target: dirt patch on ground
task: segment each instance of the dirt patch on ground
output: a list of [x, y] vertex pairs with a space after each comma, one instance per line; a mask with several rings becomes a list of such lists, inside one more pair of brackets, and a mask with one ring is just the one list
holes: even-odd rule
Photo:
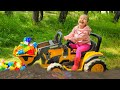
[[36, 64], [35, 65], [27, 67], [25, 70], [21, 71], [1, 71], [0, 74], [0, 79], [120, 79], [120, 69], [108, 70], [105, 72], [100, 73], [86, 72], [70, 72], [66, 71], [58, 72], [47, 72], [47, 70], [43, 68], [40, 67], [40, 65]]

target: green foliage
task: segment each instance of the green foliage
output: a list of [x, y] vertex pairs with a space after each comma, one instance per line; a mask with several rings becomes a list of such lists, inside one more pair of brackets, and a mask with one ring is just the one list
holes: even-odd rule
[[[60, 11], [45, 11], [44, 14], [43, 20], [38, 23], [35, 25], [32, 20], [32, 12], [30, 11], [15, 11], [13, 12], [13, 16], [6, 16], [2, 10], [0, 13], [0, 60], [3, 58], [7, 59], [5, 60], [17, 59], [12, 54], [12, 52], [15, 46], [19, 45], [19, 43], [23, 41], [23, 38], [28, 36], [32, 38], [32, 40], [37, 42], [38, 43], [49, 40], [54, 38], [54, 36], [59, 29], [62, 30], [63, 36], [66, 35], [71, 32], [72, 28], [76, 25], [79, 17], [79, 15], [83, 13], [82, 11], [71, 11], [69, 12], [65, 22], [64, 24], [58, 22], [59, 12]], [[110, 13], [111, 14], [101, 14], [94, 11], [95, 12], [89, 12], [89, 16], [90, 20], [89, 21], [89, 26], [92, 28], [92, 32], [95, 33], [100, 34], [98, 35], [102, 36], [102, 41], [101, 45], [100, 50], [105, 56], [105, 61], [109, 69], [114, 68], [120, 68], [120, 36], [119, 32], [120, 24], [119, 22], [115, 24], [112, 22], [114, 15]], [[63, 43], [65, 43], [64, 39], [63, 41], [62, 39]]]

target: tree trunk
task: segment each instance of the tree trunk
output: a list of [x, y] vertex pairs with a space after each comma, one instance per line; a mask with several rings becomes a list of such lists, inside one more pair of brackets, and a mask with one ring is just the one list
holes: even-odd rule
[[33, 11], [33, 20], [34, 22], [38, 22], [39, 20], [39, 11]]
[[114, 22], [118, 22], [120, 15], [120, 11], [115, 11]]
[[14, 14], [13, 13], [12, 11], [11, 11], [5, 11], [5, 15], [9, 16]]
[[110, 13], [114, 13], [114, 11], [109, 11]]
[[96, 11], [99, 13], [101, 13], [101, 11]]
[[106, 14], [109, 14], [108, 10], [107, 12], [106, 10]]
[[85, 13], [87, 15], [89, 11], [84, 11], [84, 15]]
[[43, 11], [33, 11], [33, 20], [34, 22], [38, 22], [42, 20], [43, 18]]
[[43, 18], [43, 11], [40, 11], [40, 22]]
[[61, 11], [59, 17], [59, 22], [64, 23], [66, 19], [68, 12], [69, 11]]

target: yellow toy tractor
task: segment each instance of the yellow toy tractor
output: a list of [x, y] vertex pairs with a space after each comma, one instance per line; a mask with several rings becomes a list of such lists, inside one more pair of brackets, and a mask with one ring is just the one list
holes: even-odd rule
[[[75, 49], [72, 49], [69, 45], [69, 43], [74, 43], [70, 41], [66, 41], [68, 42], [66, 44], [62, 44], [62, 32], [60, 31], [58, 31], [54, 38], [54, 40], [51, 40], [39, 43], [37, 46], [37, 54], [35, 55], [20, 55], [18, 56], [20, 60], [26, 64], [27, 65], [32, 65], [35, 61], [40, 60], [40, 63], [41, 67], [46, 68], [48, 72], [49, 71], [58, 71], [63, 70], [72, 71], [71, 68], [73, 66], [74, 62], [73, 60], [74, 60], [76, 54]], [[106, 69], [106, 65], [104, 61], [100, 58], [104, 56], [103, 55], [100, 51], [99, 53], [99, 50], [102, 39], [100, 36], [94, 33], [92, 33], [89, 35], [94, 37], [97, 38], [97, 42], [96, 42], [92, 40], [91, 41], [91, 48], [89, 50], [82, 53], [82, 57], [80, 61], [78, 70], [76, 71], [82, 71], [89, 72], [87, 71], [94, 72], [104, 72]]]

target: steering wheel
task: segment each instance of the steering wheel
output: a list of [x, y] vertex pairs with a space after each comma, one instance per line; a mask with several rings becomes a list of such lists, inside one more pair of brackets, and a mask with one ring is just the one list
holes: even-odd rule
[[76, 44], [70, 40], [67, 40], [67, 44], [66, 42], [67, 47], [69, 47], [72, 51], [73, 48], [68, 45], [71, 43]]
[[57, 34], [56, 33], [54, 40], [56, 44], [57, 42], [60, 46], [62, 44], [62, 40], [61, 42], [62, 38], [62, 32], [60, 31], [58, 31]]

